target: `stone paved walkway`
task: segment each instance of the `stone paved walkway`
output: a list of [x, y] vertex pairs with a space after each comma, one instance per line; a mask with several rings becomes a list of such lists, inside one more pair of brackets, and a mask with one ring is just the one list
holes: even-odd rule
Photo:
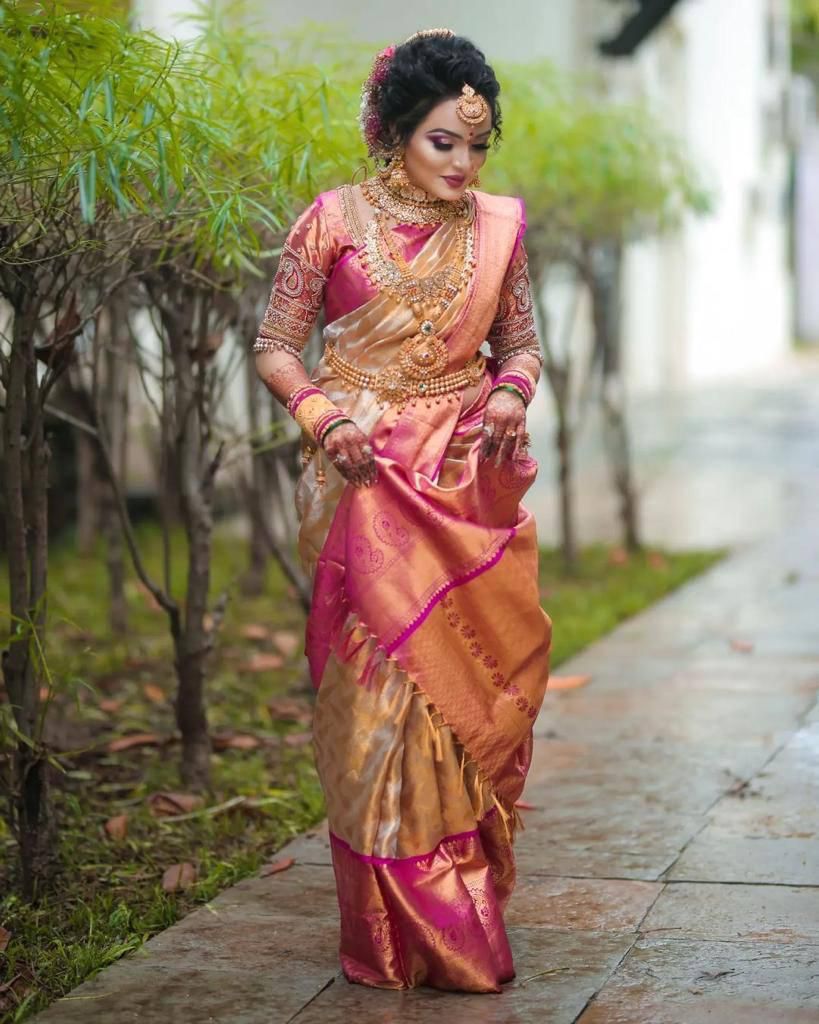
[[[592, 682], [582, 688], [551, 692], [537, 724], [535, 758], [525, 797], [533, 806], [518, 844], [520, 883], [507, 917], [519, 978], [500, 996], [453, 995], [428, 990], [384, 993], [346, 984], [336, 968], [336, 906], [327, 840], [322, 830], [294, 841], [281, 855], [297, 857], [294, 868], [267, 879], [247, 879], [41, 1014], [40, 1024], [290, 1024], [413, 1024], [443, 1019], [449, 1024], [800, 1024], [819, 1021], [819, 535], [819, 375], [813, 367], [775, 395], [767, 387], [763, 416], [730, 426], [731, 400], [716, 433], [728, 431], [747, 477], [770, 470], [782, 495], [775, 530], [639, 616], [561, 668], [561, 674], [590, 673]], [[735, 494], [724, 514], [742, 519], [743, 495]], [[764, 481], [748, 495], [747, 516], [753, 517]], [[765, 433], [775, 420], [779, 446]], [[759, 403], [744, 402], [751, 415]]]

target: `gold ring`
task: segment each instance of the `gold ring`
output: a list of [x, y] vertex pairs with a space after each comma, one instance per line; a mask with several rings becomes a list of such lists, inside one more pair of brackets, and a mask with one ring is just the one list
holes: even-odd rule
[[510, 438], [518, 436], [517, 435], [517, 430], [508, 430], [505, 432], [505, 436]]

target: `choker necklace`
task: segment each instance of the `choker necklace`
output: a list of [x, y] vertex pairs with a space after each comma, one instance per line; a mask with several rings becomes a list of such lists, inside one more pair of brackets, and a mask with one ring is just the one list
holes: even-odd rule
[[412, 185], [412, 198], [404, 195], [380, 174], [363, 182], [361, 187], [364, 197], [370, 205], [402, 224], [425, 225], [437, 224], [458, 218], [470, 219], [471, 209], [470, 200], [465, 196], [457, 201], [452, 201], [435, 198]]

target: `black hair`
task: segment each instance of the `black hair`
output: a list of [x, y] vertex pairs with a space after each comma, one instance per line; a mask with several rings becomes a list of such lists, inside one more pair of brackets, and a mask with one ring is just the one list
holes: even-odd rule
[[433, 35], [416, 37], [396, 47], [386, 77], [378, 92], [377, 113], [382, 126], [380, 140], [386, 150], [406, 142], [418, 125], [436, 105], [445, 100], [460, 96], [464, 85], [468, 84], [488, 102], [492, 116], [492, 139], [496, 145], [501, 136], [501, 111], [498, 99], [500, 86], [493, 70], [482, 51], [466, 38], [458, 35], [448, 36]]

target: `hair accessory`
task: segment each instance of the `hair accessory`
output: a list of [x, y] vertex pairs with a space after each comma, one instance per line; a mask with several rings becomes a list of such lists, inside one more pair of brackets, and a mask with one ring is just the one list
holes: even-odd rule
[[417, 31], [405, 40], [406, 44], [420, 38], [434, 37], [451, 38], [456, 34], [453, 30], [446, 28], [431, 28]]
[[465, 84], [462, 88], [462, 92], [456, 103], [456, 113], [461, 120], [468, 125], [474, 127], [485, 119], [489, 112], [487, 101], [469, 85]]
[[389, 46], [376, 55], [369, 75], [363, 84], [359, 117], [359, 126], [369, 154], [373, 158], [382, 158], [387, 155], [383, 143], [380, 139], [382, 127], [377, 111], [380, 90], [387, 77], [390, 65], [395, 52], [395, 46]]

